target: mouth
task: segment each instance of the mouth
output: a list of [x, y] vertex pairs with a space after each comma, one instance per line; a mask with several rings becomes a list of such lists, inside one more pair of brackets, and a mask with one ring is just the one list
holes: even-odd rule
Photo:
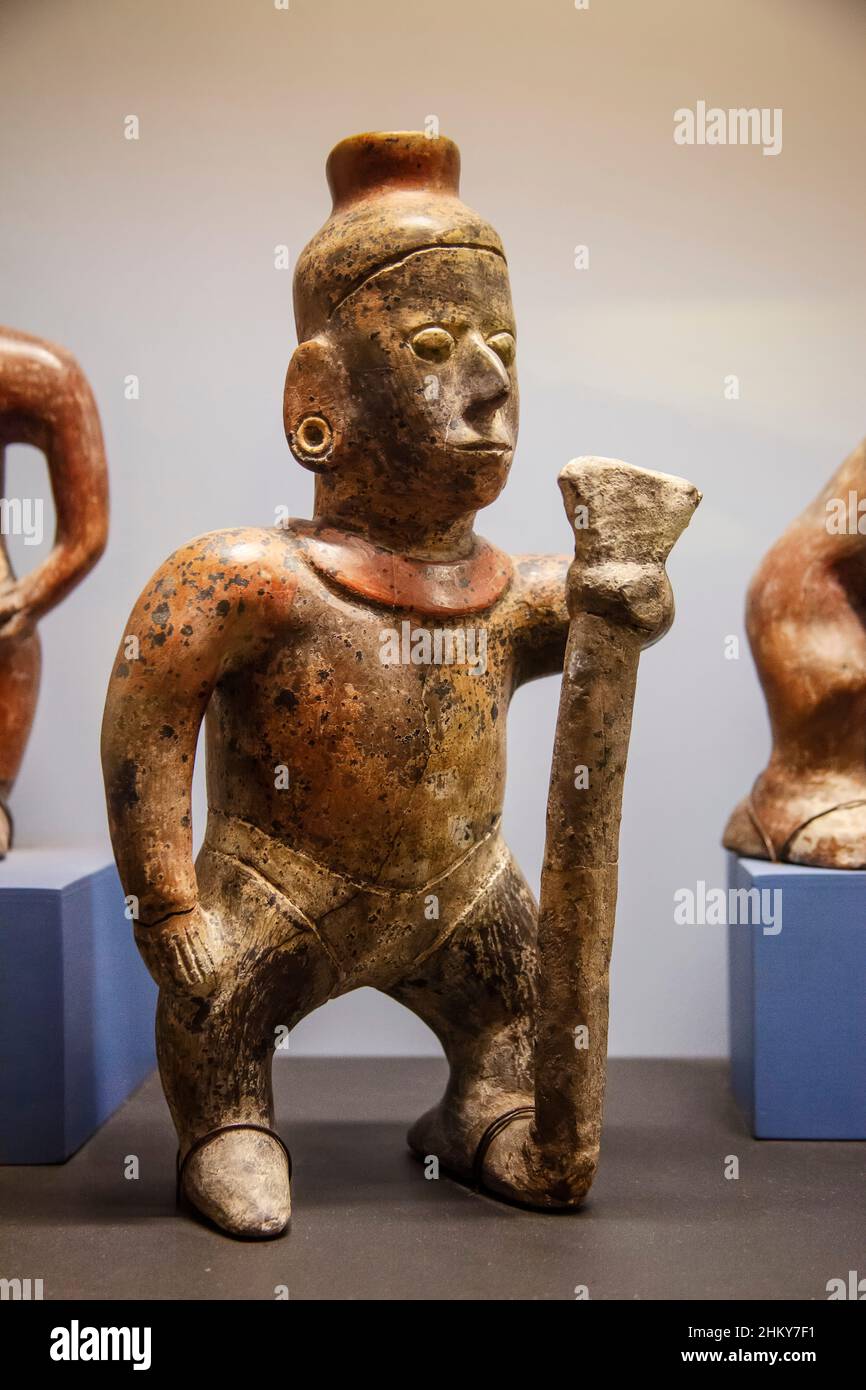
[[459, 444], [454, 447], [459, 451], [474, 454], [495, 454], [500, 455], [512, 452], [512, 446], [500, 441], [491, 441], [479, 440], [469, 443]]

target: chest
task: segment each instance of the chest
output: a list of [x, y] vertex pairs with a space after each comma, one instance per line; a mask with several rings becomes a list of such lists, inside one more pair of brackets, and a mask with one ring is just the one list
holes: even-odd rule
[[310, 605], [293, 632], [273, 645], [264, 662], [224, 684], [223, 697], [233, 705], [235, 717], [258, 729], [269, 748], [284, 748], [287, 743], [324, 745], [349, 758], [425, 759], [430, 766], [450, 767], [470, 750], [494, 752], [504, 740], [504, 724], [511, 684], [513, 658], [509, 636], [495, 614], [443, 619], [400, 613], [360, 605], [340, 604], [327, 609]]

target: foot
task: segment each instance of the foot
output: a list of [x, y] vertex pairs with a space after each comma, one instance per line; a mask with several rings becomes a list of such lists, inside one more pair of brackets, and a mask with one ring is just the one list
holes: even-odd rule
[[197, 1210], [222, 1230], [233, 1236], [250, 1239], [267, 1239], [280, 1235], [288, 1226], [291, 1212], [290, 1183], [286, 1155], [277, 1140], [260, 1131], [239, 1129], [218, 1134], [193, 1153], [183, 1169], [183, 1194]]
[[[582, 1202], [592, 1183], [599, 1155], [574, 1155], [565, 1168], [544, 1162], [534, 1141], [532, 1116], [515, 1117], [493, 1140], [486, 1152], [481, 1176], [482, 1190], [521, 1205], [548, 1210], [574, 1209]], [[434, 1155], [449, 1175], [468, 1185], [475, 1182], [475, 1157], [479, 1141], [491, 1122], [513, 1109], [532, 1105], [534, 1097], [522, 1092], [502, 1092], [480, 1104], [457, 1110], [443, 1102], [424, 1114], [411, 1128], [407, 1137], [410, 1149], [423, 1160]]]
[[423, 1160], [433, 1156], [438, 1160], [440, 1167], [459, 1180], [471, 1183], [473, 1175], [473, 1164], [478, 1141], [489, 1123], [508, 1110], [532, 1103], [532, 1097], [520, 1092], [498, 1092], [482, 1101], [480, 1097], [468, 1098], [459, 1106], [451, 1100], [444, 1100], [429, 1110], [414, 1123], [408, 1132], [407, 1141], [411, 1150]]
[[748, 799], [743, 799], [731, 814], [725, 828], [722, 841], [725, 848], [743, 857], [768, 859], [768, 850], [756, 828], [749, 811]]
[[[793, 793], [790, 798], [774, 801], [764, 797], [758, 803], [764, 833], [772, 838], [774, 852], [779, 861], [814, 867], [842, 869], [866, 869], [866, 805], [863, 801], [865, 789], [857, 788], [853, 792], [829, 793], [834, 799], [837, 794], [845, 801], [861, 800], [861, 804], [829, 809], [834, 803], [826, 793], [807, 801]], [[744, 800], [734, 810], [724, 832], [723, 843], [726, 848], [746, 857], [769, 859], [768, 849], [752, 818], [748, 800]]]
[[583, 1202], [592, 1184], [598, 1164], [598, 1151], [570, 1153], [565, 1161], [552, 1162], [539, 1149], [534, 1136], [533, 1116], [520, 1116], [511, 1121], [493, 1140], [484, 1158], [482, 1180], [484, 1190], [523, 1206], [550, 1211], [576, 1210]]

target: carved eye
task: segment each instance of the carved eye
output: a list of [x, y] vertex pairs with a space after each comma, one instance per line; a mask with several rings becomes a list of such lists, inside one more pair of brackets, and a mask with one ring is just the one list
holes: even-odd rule
[[455, 345], [454, 338], [447, 330], [439, 326], [431, 326], [420, 329], [414, 336], [412, 340], [412, 347], [415, 353], [424, 360], [432, 362], [443, 362], [449, 357]]
[[498, 355], [505, 366], [510, 366], [514, 361], [516, 346], [513, 335], [505, 330], [491, 336], [487, 341], [490, 348]]

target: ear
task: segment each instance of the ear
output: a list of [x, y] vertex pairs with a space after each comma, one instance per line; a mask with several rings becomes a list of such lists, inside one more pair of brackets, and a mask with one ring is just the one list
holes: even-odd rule
[[294, 353], [287, 369], [283, 401], [284, 428], [289, 446], [296, 460], [314, 472], [331, 471], [339, 461], [346, 439], [349, 411], [348, 381], [342, 364], [327, 337], [322, 335], [300, 344]]

